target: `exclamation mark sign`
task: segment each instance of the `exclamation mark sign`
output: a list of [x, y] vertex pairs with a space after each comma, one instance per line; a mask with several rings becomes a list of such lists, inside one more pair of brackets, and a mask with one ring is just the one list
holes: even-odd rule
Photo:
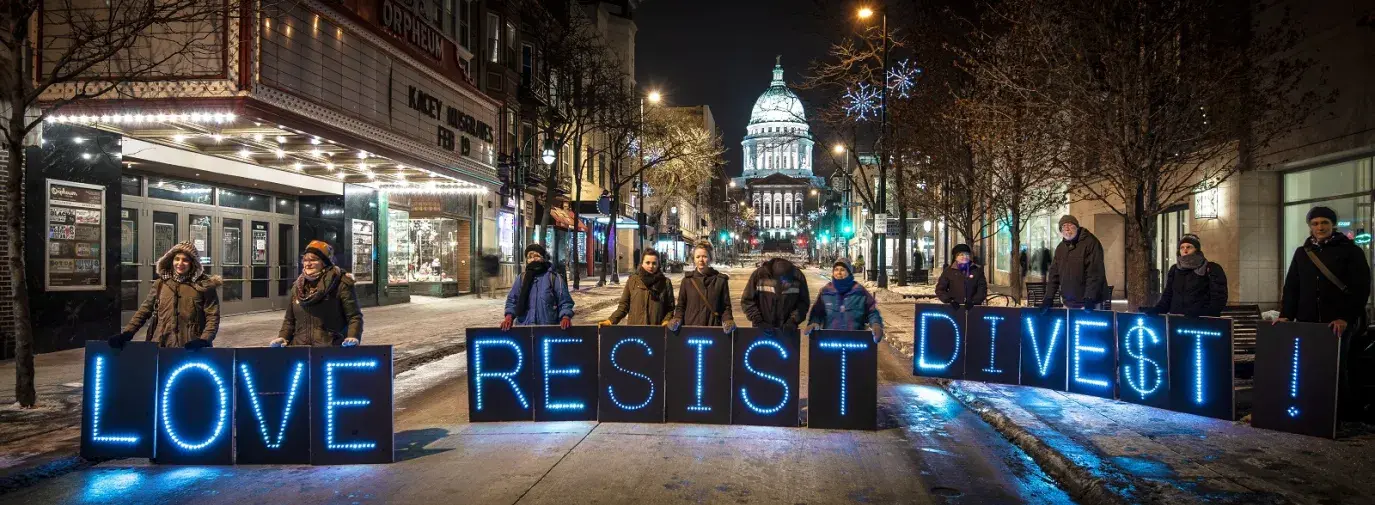
[[[1291, 383], [1291, 399], [1296, 400], [1298, 395], [1298, 379], [1299, 357], [1299, 348], [1300, 340], [1295, 337], [1292, 358]], [[1292, 405], [1287, 409], [1287, 413], [1292, 417], [1297, 418], [1299, 411], [1296, 405]]]

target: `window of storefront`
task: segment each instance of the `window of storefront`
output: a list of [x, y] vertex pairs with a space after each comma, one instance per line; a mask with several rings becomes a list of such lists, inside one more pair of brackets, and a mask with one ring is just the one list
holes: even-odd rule
[[505, 262], [514, 262], [515, 214], [503, 211], [498, 213], [498, 243], [499, 247], [500, 261]]
[[457, 246], [457, 224], [455, 220], [442, 218], [410, 219], [411, 243], [413, 247], [412, 259], [408, 265], [408, 282], [456, 282], [457, 266], [455, 251]]
[[150, 176], [148, 190], [148, 197], [153, 198], [208, 205], [212, 203], [212, 190], [210, 186], [189, 182]]
[[1157, 255], [1156, 266], [1160, 273], [1160, 289], [1164, 289], [1166, 279], [1166, 274], [1175, 262], [1178, 254], [1179, 239], [1190, 232], [1191, 212], [1186, 204], [1168, 209], [1157, 217]]
[[219, 191], [220, 206], [227, 207], [265, 212], [271, 212], [272, 198], [264, 195], [221, 188]]
[[408, 266], [412, 260], [412, 253], [409, 215], [408, 211], [402, 210], [388, 209], [388, 284], [403, 285], [408, 283]]
[[125, 195], [134, 196], [141, 196], [141, 177], [134, 175], [121, 175], [121, 193]]
[[1286, 273], [1292, 252], [1302, 245], [1309, 235], [1306, 223], [1306, 214], [1313, 206], [1325, 206], [1333, 209], [1338, 217], [1337, 230], [1352, 238], [1366, 250], [1368, 256], [1370, 249], [1370, 232], [1372, 228], [1372, 200], [1370, 195], [1371, 187], [1373, 158], [1368, 157], [1284, 174], [1283, 185], [1284, 202], [1282, 263]]
[[[1042, 281], [1040, 272], [1049, 268], [1054, 249], [1061, 240], [1058, 231], [1058, 218], [1069, 212], [1068, 205], [1026, 218], [1021, 235], [1021, 249], [1015, 259], [1019, 262], [1021, 251], [1027, 252], [1027, 275], [1029, 280]], [[994, 262], [997, 271], [1006, 274], [1011, 272], [1011, 262], [1014, 258], [1011, 252], [1011, 239], [1010, 232], [1001, 228], [995, 237]]]
[[281, 214], [292, 215], [296, 215], [296, 200], [291, 198], [277, 197], [275, 205], [275, 212]]

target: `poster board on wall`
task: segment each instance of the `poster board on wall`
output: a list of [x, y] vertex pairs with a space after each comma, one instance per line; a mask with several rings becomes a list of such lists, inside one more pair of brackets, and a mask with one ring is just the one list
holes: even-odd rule
[[53, 179], [46, 179], [46, 188], [45, 276], [44, 285], [47, 291], [100, 291], [106, 288], [103, 263], [106, 241], [104, 223], [105, 187]]
[[370, 284], [374, 282], [374, 261], [375, 221], [353, 219], [351, 225], [352, 235], [353, 274], [357, 284]]

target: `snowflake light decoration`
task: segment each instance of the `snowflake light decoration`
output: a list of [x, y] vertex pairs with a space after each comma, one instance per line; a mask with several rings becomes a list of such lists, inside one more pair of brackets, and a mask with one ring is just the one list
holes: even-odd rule
[[847, 88], [844, 98], [848, 103], [845, 107], [846, 117], [854, 117], [856, 121], [866, 121], [872, 116], [876, 116], [880, 108], [879, 101], [880, 90], [876, 87], [872, 86], [865, 82], [860, 82], [857, 88]]
[[887, 77], [887, 83], [889, 90], [897, 93], [900, 98], [908, 98], [910, 92], [915, 85], [917, 80], [922, 73], [922, 70], [908, 60], [905, 59], [897, 63], [897, 66], [889, 69]]

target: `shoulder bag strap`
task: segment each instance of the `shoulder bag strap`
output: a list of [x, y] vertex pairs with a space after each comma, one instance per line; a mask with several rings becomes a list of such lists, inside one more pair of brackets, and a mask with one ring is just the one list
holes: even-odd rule
[[1338, 279], [1318, 257], [1311, 249], [1305, 247], [1305, 252], [1309, 258], [1326, 279], [1335, 285], [1338, 289], [1344, 293], [1348, 291], [1347, 285]]
[[703, 286], [698, 278], [695, 277], [691, 279], [691, 283], [700, 296], [705, 307], [707, 307], [709, 311], [711, 311], [714, 318], [720, 318], [720, 313], [714, 309], [711, 305], [708, 298], [705, 294]]

